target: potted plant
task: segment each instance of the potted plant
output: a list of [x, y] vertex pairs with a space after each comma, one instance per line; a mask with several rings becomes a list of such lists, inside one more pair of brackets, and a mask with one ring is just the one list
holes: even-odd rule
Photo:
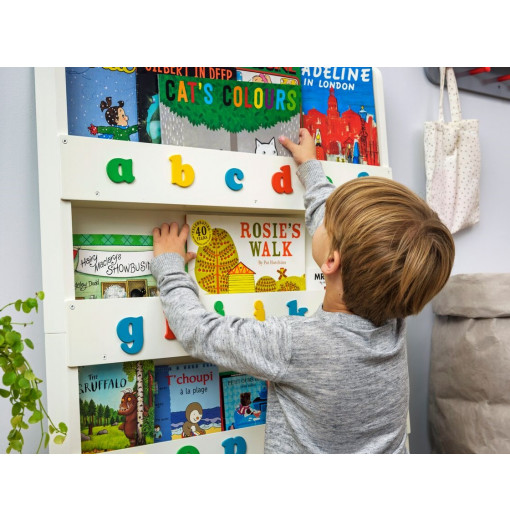
[[[56, 444], [62, 444], [67, 434], [67, 427], [65, 423], [61, 422], [57, 425], [53, 422], [46, 411], [42, 402], [42, 393], [38, 386], [43, 381], [35, 375], [28, 361], [24, 355], [24, 348], [34, 349], [33, 341], [24, 337], [14, 328], [20, 326], [25, 327], [33, 322], [13, 322], [11, 316], [5, 315], [0, 318], [0, 367], [3, 372], [0, 388], [0, 396], [9, 400], [12, 406], [10, 423], [12, 427], [7, 436], [8, 444], [6, 452], [16, 451], [22, 453], [24, 442], [22, 430], [28, 429], [30, 425], [39, 423], [41, 427], [41, 437], [37, 451], [38, 454], [42, 446], [47, 447], [51, 439]], [[31, 313], [33, 309], [38, 313], [38, 303], [44, 299], [44, 292], [36, 292], [36, 296], [23, 300], [19, 299], [0, 308], [0, 316], [8, 307], [13, 307], [18, 312]], [[44, 417], [48, 422], [48, 432], [44, 428]]]

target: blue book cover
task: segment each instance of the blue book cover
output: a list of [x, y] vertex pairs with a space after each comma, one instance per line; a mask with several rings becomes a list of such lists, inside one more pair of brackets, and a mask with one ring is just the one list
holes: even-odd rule
[[68, 126], [68, 133], [72, 135], [129, 141], [138, 141], [136, 78], [136, 67], [65, 67]]
[[190, 363], [169, 366], [167, 376], [170, 393], [172, 439], [177, 439], [202, 435], [221, 431], [221, 413], [219, 372], [217, 366], [207, 363]]
[[223, 429], [226, 430], [248, 427], [260, 424], [265, 424], [266, 420], [267, 400], [267, 382], [248, 375], [240, 374], [222, 374], [221, 381], [223, 412]]
[[317, 159], [322, 160], [371, 165], [380, 165], [372, 67], [302, 67], [301, 71], [302, 107], [302, 126], [307, 129], [315, 139], [316, 145]]
[[170, 395], [168, 381], [168, 365], [163, 366], [156, 366], [155, 370], [156, 384], [156, 391], [154, 419], [154, 442], [160, 442], [172, 440], [170, 414], [171, 409], [170, 400]]

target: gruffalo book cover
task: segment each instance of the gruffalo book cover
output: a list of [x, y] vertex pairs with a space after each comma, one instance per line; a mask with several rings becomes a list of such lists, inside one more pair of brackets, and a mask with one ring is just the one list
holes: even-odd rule
[[79, 367], [79, 389], [80, 411], [81, 446], [82, 453], [97, 453], [154, 443], [154, 375], [155, 369], [153, 360], [145, 361], [134, 361]]

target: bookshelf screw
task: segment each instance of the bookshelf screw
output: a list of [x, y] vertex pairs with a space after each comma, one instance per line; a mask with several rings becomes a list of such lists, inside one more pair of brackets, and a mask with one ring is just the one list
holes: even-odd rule
[[63, 144], [67, 144], [67, 139], [65, 138], [63, 138], [62, 141]]
[[100, 194], [99, 190], [98, 192], [97, 190], [95, 193], [96, 196], [99, 196]]
[[107, 359], [107, 355], [105, 354], [103, 354], [102, 357], [103, 360], [106, 360]]
[[73, 310], [75, 309], [75, 306], [74, 305], [70, 305], [70, 309]]

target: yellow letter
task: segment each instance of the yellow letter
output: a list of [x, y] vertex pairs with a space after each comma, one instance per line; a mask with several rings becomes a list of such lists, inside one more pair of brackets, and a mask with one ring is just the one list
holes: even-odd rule
[[182, 164], [182, 159], [181, 155], [174, 155], [169, 157], [171, 164], [171, 182], [178, 185], [182, 187], [187, 187], [191, 185], [194, 181], [195, 175], [193, 168], [188, 164]]

